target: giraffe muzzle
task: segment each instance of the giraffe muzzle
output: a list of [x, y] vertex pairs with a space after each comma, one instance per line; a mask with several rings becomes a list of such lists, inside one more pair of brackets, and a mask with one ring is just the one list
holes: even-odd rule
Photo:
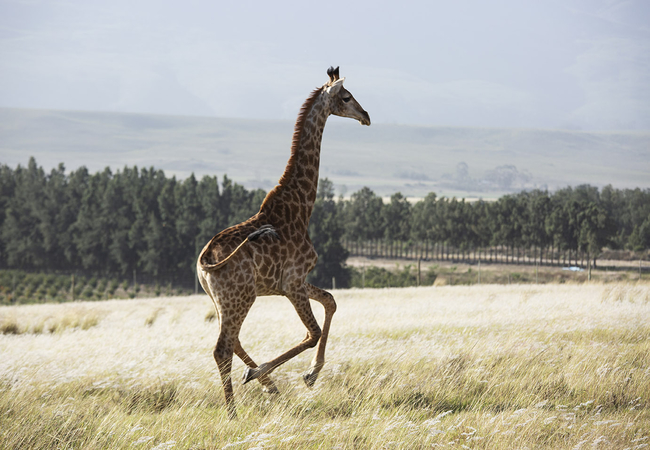
[[363, 125], [369, 126], [371, 125], [371, 121], [369, 115], [366, 111], [362, 111], [362, 118], [359, 119], [359, 122]]

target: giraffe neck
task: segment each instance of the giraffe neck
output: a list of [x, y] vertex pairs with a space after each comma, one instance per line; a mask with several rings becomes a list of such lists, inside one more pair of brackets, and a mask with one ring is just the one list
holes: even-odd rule
[[284, 172], [277, 185], [267, 196], [262, 204], [261, 211], [270, 208], [277, 208], [280, 203], [291, 203], [291, 218], [299, 225], [303, 224], [306, 231], [316, 198], [319, 175], [320, 151], [323, 132], [329, 113], [326, 103], [322, 95], [322, 87], [314, 91], [302, 106], [294, 131], [290, 157]]

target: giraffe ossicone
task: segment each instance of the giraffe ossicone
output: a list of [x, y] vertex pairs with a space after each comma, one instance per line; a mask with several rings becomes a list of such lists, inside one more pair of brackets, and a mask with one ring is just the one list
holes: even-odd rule
[[[327, 72], [329, 79], [323, 86], [314, 90], [302, 106], [294, 130], [289, 161], [277, 185], [266, 195], [258, 213], [246, 221], [222, 231], [213, 237], [202, 250], [197, 261], [197, 275], [204, 290], [211, 297], [217, 312], [219, 335], [213, 354], [220, 373], [229, 418], [236, 417], [231, 375], [233, 353], [247, 365], [244, 375], [244, 383], [257, 378], [267, 392], [278, 392], [277, 388], [269, 376], [277, 367], [309, 348], [318, 347], [309, 369], [302, 376], [307, 386], [313, 386], [325, 361], [324, 355], [332, 318], [336, 310], [336, 302], [330, 293], [306, 282], [306, 277], [316, 264], [317, 254], [308, 235], [308, 225], [316, 198], [319, 170], [321, 141], [326, 120], [332, 114], [357, 120], [363, 125], [370, 125], [370, 116], [343, 86], [344, 78], [339, 77], [339, 68], [330, 67]], [[239, 333], [243, 322], [256, 297], [266, 295], [283, 295], [289, 299], [307, 330], [307, 335], [301, 342], [274, 359], [258, 366], [243, 349], [239, 340]], [[324, 305], [325, 314], [322, 329], [317, 322], [311, 309], [310, 298]]]

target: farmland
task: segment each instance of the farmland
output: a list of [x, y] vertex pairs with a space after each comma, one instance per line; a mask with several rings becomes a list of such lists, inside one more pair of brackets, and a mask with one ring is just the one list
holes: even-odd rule
[[[509, 285], [449, 286], [395, 289], [358, 289], [334, 291], [339, 305], [328, 346], [327, 363], [314, 389], [305, 388], [300, 377], [313, 355], [310, 350], [277, 369], [273, 375], [281, 394], [267, 396], [256, 383], [241, 385], [238, 380], [245, 366], [235, 358], [234, 371], [239, 420], [228, 422], [212, 348], [219, 330], [206, 295], [182, 297], [0, 307], [0, 448], [127, 448], [131, 449], [276, 448], [646, 448], [650, 443], [650, 285], [626, 284]], [[301, 340], [305, 331], [286, 298], [266, 297], [258, 299], [242, 329], [241, 343], [258, 363], [269, 359]], [[314, 306], [317, 316], [322, 320], [322, 307]]]

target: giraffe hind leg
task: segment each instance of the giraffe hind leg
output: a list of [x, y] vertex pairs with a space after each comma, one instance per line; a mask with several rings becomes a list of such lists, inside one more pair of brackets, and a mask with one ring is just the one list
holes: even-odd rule
[[219, 370], [224, 392], [225, 400], [229, 419], [234, 419], [237, 417], [234, 399], [234, 394], [232, 385], [231, 374], [232, 362], [234, 347], [233, 349], [232, 340], [222, 333], [221, 332], [213, 353], [216, 362]]
[[305, 286], [302, 286], [298, 291], [287, 296], [294, 306], [301, 320], [307, 329], [307, 336], [297, 345], [271, 361], [261, 364], [258, 368], [247, 367], [244, 373], [243, 382], [246, 383], [252, 380], [271, 373], [276, 368], [290, 359], [301, 353], [309, 348], [316, 346], [321, 337], [322, 332], [313, 314]]
[[[256, 298], [252, 276], [252, 271], [249, 265], [241, 264], [232, 267], [237, 269], [239, 274], [251, 275], [248, 280], [244, 279], [239, 289], [223, 290], [216, 295], [212, 295], [217, 306], [220, 327], [219, 336], [214, 351], [214, 358], [218, 367], [224, 392], [228, 416], [231, 420], [236, 418], [236, 412], [231, 373], [233, 356], [236, 352], [238, 356], [245, 357], [248, 361], [252, 361], [244, 351], [239, 341], [239, 332], [249, 310]], [[213, 279], [208, 285], [213, 288], [219, 282], [224, 285], [224, 280]], [[217, 289], [211, 289], [212, 293]]]

